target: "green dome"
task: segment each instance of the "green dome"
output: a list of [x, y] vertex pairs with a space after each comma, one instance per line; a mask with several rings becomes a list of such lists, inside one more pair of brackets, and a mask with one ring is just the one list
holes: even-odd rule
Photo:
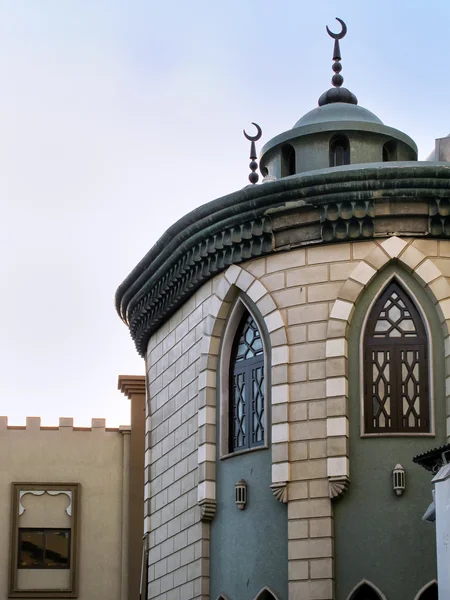
[[312, 110], [306, 114], [294, 125], [293, 129], [304, 126], [327, 122], [344, 121], [363, 122], [374, 123], [382, 125], [382, 121], [374, 114], [368, 110], [360, 106], [354, 104], [338, 102], [318, 107]]

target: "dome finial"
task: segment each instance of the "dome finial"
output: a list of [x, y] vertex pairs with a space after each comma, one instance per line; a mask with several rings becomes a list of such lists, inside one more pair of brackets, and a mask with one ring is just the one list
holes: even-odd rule
[[332, 85], [338, 88], [341, 87], [344, 80], [341, 74], [342, 66], [340, 62], [342, 58], [340, 50], [339, 40], [344, 38], [347, 32], [347, 27], [344, 21], [336, 17], [336, 20], [341, 24], [342, 28], [341, 32], [336, 34], [331, 32], [327, 25], [326, 28], [328, 35], [335, 40], [333, 58], [335, 62], [332, 67], [334, 74], [332, 78]]
[[326, 25], [326, 30], [329, 36], [335, 40], [333, 56], [334, 63], [332, 67], [334, 74], [331, 81], [335, 89], [332, 88], [323, 94], [319, 99], [318, 105], [321, 106], [336, 102], [342, 102], [346, 103], [357, 104], [357, 99], [355, 95], [345, 88], [341, 87], [344, 81], [343, 76], [340, 74], [342, 69], [340, 48], [339, 41], [344, 38], [347, 32], [347, 27], [345, 23], [342, 19], [336, 17], [336, 20], [340, 23], [342, 28], [339, 33], [333, 33]]
[[253, 122], [251, 123], [257, 128], [257, 134], [253, 136], [248, 135], [244, 129], [243, 132], [244, 135], [247, 140], [251, 141], [250, 158], [251, 161], [249, 165], [251, 172], [248, 177], [251, 183], [251, 184], [255, 184], [259, 181], [259, 176], [256, 172], [258, 165], [256, 161], [257, 156], [255, 144], [255, 141], [257, 141], [261, 138], [262, 134], [262, 129], [257, 123]]

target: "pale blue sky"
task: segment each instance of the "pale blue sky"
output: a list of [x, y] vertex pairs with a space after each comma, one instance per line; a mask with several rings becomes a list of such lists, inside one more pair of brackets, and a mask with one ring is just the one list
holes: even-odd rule
[[293, 125], [303, 114], [316, 106], [319, 95], [330, 86], [333, 43], [325, 33], [325, 24], [337, 31], [336, 15], [347, 21], [348, 34], [341, 44], [344, 82], [357, 96], [361, 105], [376, 113], [388, 125], [403, 130], [417, 142], [421, 159], [434, 147], [434, 139], [450, 132], [448, 41], [450, 6], [449, 0], [360, 2], [354, 1], [308, 3], [297, 0], [166, 1], [138, 0], [0, 0], [0, 199], [2, 210], [0, 233], [2, 292], [0, 299], [2, 319], [0, 338], [1, 414], [9, 415], [11, 424], [22, 424], [26, 416], [42, 415], [43, 424], [55, 424], [59, 416], [74, 416], [76, 425], [89, 424], [91, 417], [106, 417], [109, 426], [128, 422], [128, 400], [115, 390], [118, 373], [143, 373], [144, 368], [125, 327], [114, 312], [113, 297], [117, 286], [169, 225], [194, 207], [247, 185], [249, 145], [241, 130], [255, 120], [264, 128], [261, 144]]

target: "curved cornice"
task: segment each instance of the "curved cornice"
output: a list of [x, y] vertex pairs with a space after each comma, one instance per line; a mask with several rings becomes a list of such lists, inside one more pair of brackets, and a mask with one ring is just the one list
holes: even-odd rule
[[270, 151], [279, 146], [300, 137], [327, 132], [347, 132], [352, 131], [378, 134], [391, 137], [403, 142], [415, 151], [417, 156], [417, 145], [408, 135], [398, 130], [380, 123], [375, 123], [359, 121], [343, 121], [328, 121], [302, 126], [295, 127], [277, 135], [266, 143], [261, 150], [260, 157], [261, 162]]
[[139, 353], [144, 356], [149, 336], [203, 283], [230, 265], [280, 250], [311, 243], [321, 243], [394, 234], [448, 236], [450, 232], [450, 207], [450, 163], [403, 162], [366, 164], [319, 170], [289, 177], [262, 185], [250, 186], [206, 204], [189, 213], [168, 229], [119, 287], [116, 294], [116, 309], [129, 328]]

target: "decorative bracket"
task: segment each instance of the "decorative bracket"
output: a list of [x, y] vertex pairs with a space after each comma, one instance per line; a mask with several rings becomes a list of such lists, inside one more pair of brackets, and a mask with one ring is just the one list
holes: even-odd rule
[[282, 503], [287, 503], [288, 499], [287, 490], [287, 482], [279, 482], [272, 484], [270, 487], [276, 499]]
[[19, 493], [19, 516], [25, 512], [25, 508], [21, 502], [22, 498], [27, 494], [31, 494], [36, 496], [40, 496], [46, 493], [52, 496], [63, 494], [67, 495], [70, 501], [69, 505], [65, 510], [68, 516], [72, 516], [72, 491], [68, 490], [21, 490]]
[[346, 492], [350, 484], [350, 480], [348, 476], [345, 475], [341, 476], [337, 476], [329, 477], [329, 497], [332, 499], [338, 498]]
[[201, 520], [207, 522], [212, 521], [215, 515], [216, 509], [216, 504], [217, 506], [216, 500], [205, 498], [207, 499], [199, 500], [198, 504], [201, 510]]

